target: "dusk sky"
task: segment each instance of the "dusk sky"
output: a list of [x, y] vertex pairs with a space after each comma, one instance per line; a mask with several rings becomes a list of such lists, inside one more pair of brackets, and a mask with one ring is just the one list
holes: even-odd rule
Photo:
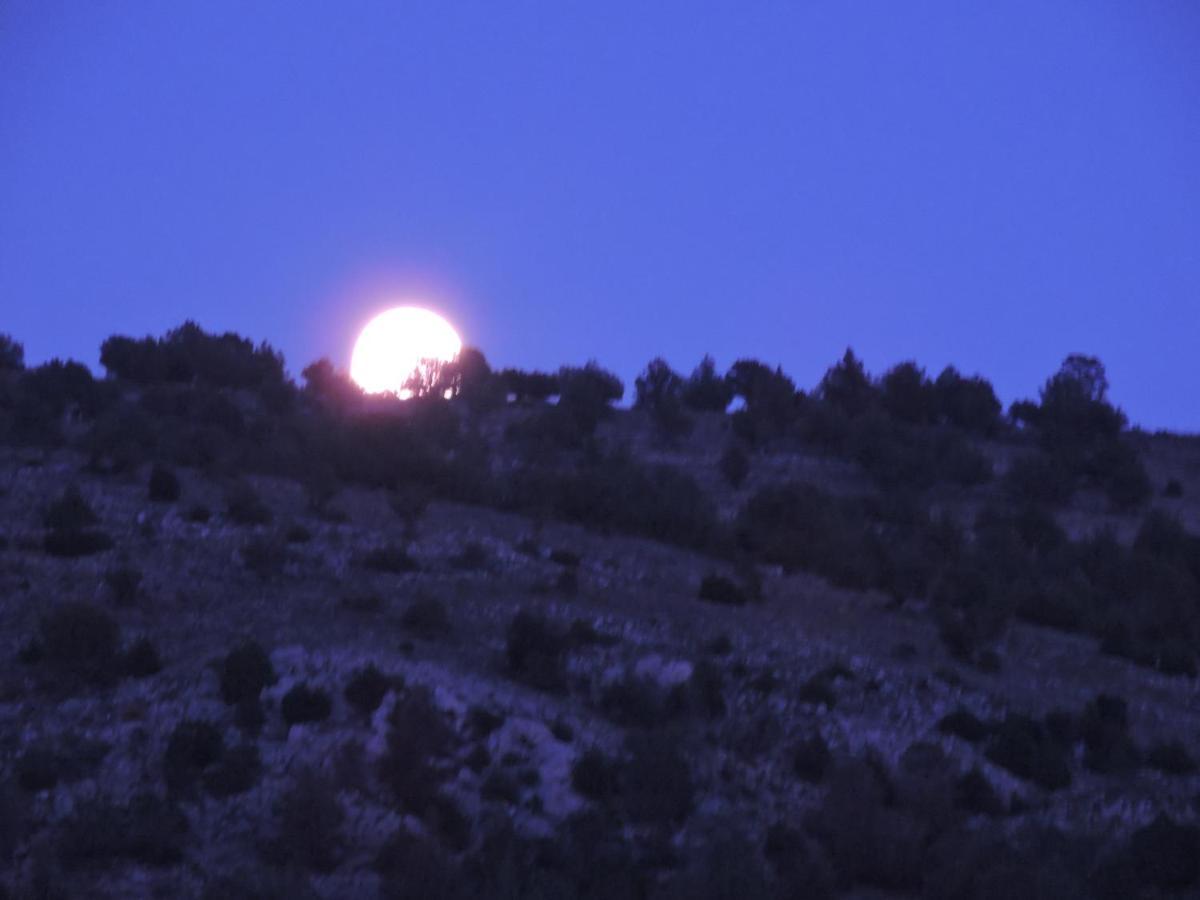
[[268, 341], [285, 353], [292, 374], [322, 355], [345, 367], [358, 327], [390, 303], [418, 302], [444, 313], [494, 364], [546, 369], [594, 358], [627, 380], [657, 354], [687, 373], [707, 351], [723, 368], [742, 356], [780, 365], [807, 388], [851, 345], [875, 372], [912, 357], [935, 373], [948, 363], [991, 378], [1005, 402], [1032, 395], [1068, 352], [1096, 353], [1107, 365], [1115, 401], [1143, 426], [1200, 431], [1200, 3], [1037, 0], [996, 3], [844, 2], [602, 3], [106, 2], [7, 0], [0, 4], [0, 329], [25, 342], [30, 363], [71, 356], [98, 368], [98, 344], [111, 333], [158, 334], [186, 319]]

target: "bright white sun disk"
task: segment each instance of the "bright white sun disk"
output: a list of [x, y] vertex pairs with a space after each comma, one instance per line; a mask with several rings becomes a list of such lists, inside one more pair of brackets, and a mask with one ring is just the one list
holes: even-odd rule
[[405, 385], [417, 369], [426, 370], [429, 361], [450, 362], [457, 357], [462, 347], [461, 339], [452, 326], [438, 314], [420, 307], [405, 306], [390, 309], [376, 316], [363, 328], [353, 350], [350, 369], [351, 378], [367, 393], [394, 393], [406, 400], [412, 393]]

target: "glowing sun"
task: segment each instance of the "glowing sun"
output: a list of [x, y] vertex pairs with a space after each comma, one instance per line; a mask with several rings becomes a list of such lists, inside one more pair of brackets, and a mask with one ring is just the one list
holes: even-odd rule
[[405, 400], [413, 394], [405, 385], [415, 374], [427, 375], [432, 363], [445, 363], [454, 360], [461, 350], [462, 342], [454, 328], [443, 318], [430, 310], [413, 306], [403, 306], [390, 309], [374, 317], [362, 330], [355, 344], [351, 359], [350, 376], [366, 393], [393, 393]]

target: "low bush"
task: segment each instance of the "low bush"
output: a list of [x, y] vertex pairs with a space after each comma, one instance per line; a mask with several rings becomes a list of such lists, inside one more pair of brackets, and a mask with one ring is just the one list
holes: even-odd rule
[[344, 853], [344, 837], [341, 831], [345, 820], [345, 812], [332, 784], [311, 768], [305, 768], [298, 773], [283, 794], [279, 805], [280, 817], [276, 849], [283, 860], [301, 868], [321, 872], [329, 872], [337, 867]]
[[392, 685], [391, 680], [386, 676], [372, 663], [354, 673], [344, 689], [344, 697], [350, 705], [361, 713], [368, 716], [376, 712]]
[[118, 805], [103, 799], [86, 801], [80, 804], [63, 824], [58, 835], [58, 857], [66, 869], [109, 865], [118, 860], [127, 860], [141, 865], [159, 867], [176, 865], [183, 857], [183, 850], [188, 831], [187, 819], [174, 805], [151, 794], [138, 794], [126, 805]]
[[620, 764], [597, 748], [592, 747], [584, 751], [573, 764], [571, 772], [571, 783], [574, 790], [587, 799], [599, 802], [608, 802], [617, 796], [620, 782]]
[[74, 602], [61, 605], [42, 618], [39, 629], [38, 646], [42, 659], [60, 673], [93, 684], [105, 685], [115, 681], [120, 673], [120, 663], [118, 652], [120, 633], [118, 623], [104, 611], [90, 604]]
[[323, 721], [329, 717], [332, 711], [331, 699], [325, 691], [302, 683], [294, 686], [283, 696], [280, 709], [284, 720], [288, 726]]
[[412, 602], [401, 616], [401, 623], [404, 628], [426, 638], [431, 638], [449, 633], [451, 629], [450, 621], [445, 604], [441, 600], [431, 597], [420, 597]]
[[1177, 499], [1184, 496], [1184, 488], [1182, 482], [1176, 478], [1172, 478], [1167, 481], [1163, 491], [1163, 495], [1168, 498]]
[[419, 571], [419, 565], [402, 547], [394, 546], [376, 548], [364, 554], [361, 560], [361, 565], [368, 570], [392, 574], [404, 574]]
[[270, 660], [264, 649], [255, 641], [249, 640], [242, 643], [228, 654], [221, 663], [220, 672], [220, 689], [222, 698], [227, 705], [234, 705], [246, 700], [256, 699], [266, 686], [275, 683], [276, 677]]
[[516, 678], [540, 690], [556, 692], [566, 689], [565, 656], [567, 644], [565, 635], [542, 616], [529, 610], [522, 610], [516, 614], [509, 624], [506, 641], [506, 657], [509, 672]]
[[792, 767], [795, 774], [804, 781], [813, 784], [821, 783], [830, 767], [832, 755], [824, 738], [818, 732], [797, 744], [792, 753]]
[[453, 556], [450, 561], [451, 565], [455, 568], [462, 571], [486, 571], [490, 566], [492, 561], [490, 553], [482, 543], [475, 541], [470, 541], [463, 546], [459, 553]]
[[71, 532], [82, 531], [98, 524], [100, 520], [77, 486], [71, 485], [47, 508], [43, 518], [44, 527], [50, 531]]
[[379, 779], [391, 793], [403, 810], [422, 816], [433, 802], [439, 786], [449, 775], [443, 763], [455, 749], [454, 734], [434, 702], [430, 691], [423, 687], [413, 687], [406, 690], [398, 697], [389, 717], [386, 749], [378, 764]]
[[465, 723], [469, 734], [478, 741], [487, 737], [505, 723], [504, 715], [496, 713], [482, 706], [474, 705], [468, 709]]
[[310, 530], [306, 527], [299, 524], [289, 526], [284, 535], [285, 541], [290, 544], [304, 544], [310, 542], [313, 536]]
[[611, 682], [604, 687], [600, 697], [600, 708], [609, 719], [623, 726], [643, 729], [659, 726], [680, 709], [669, 709], [669, 703], [673, 698], [653, 680], [630, 674]]
[[181, 484], [176, 474], [169, 468], [161, 464], [155, 464], [151, 470], [148, 481], [148, 497], [150, 501], [158, 503], [174, 503], [180, 499], [182, 492]]
[[224, 752], [224, 739], [222, 733], [214, 723], [201, 720], [184, 720], [178, 724], [172, 732], [164, 752], [163, 763], [164, 776], [168, 789], [173, 792], [185, 791], [198, 781], [206, 769], [216, 764]]
[[270, 524], [274, 515], [251, 485], [242, 481], [230, 489], [226, 497], [226, 514], [230, 521], [237, 525], [250, 526]]
[[989, 816], [998, 816], [1003, 814], [1004, 806], [991, 783], [979, 768], [975, 767], [954, 781], [954, 801], [955, 807], [968, 813]]
[[991, 732], [990, 726], [965, 707], [960, 706], [940, 720], [937, 727], [940, 732], [958, 737], [970, 743], [975, 744], [982, 742]]
[[286, 545], [277, 538], [265, 535], [255, 535], [247, 540], [240, 549], [242, 562], [246, 569], [263, 580], [280, 575], [284, 570], [288, 557]]
[[67, 736], [54, 745], [38, 743], [25, 748], [15, 761], [14, 768], [17, 784], [24, 790], [33, 792], [49, 789], [60, 783], [71, 783], [93, 776], [103, 760], [111, 749], [110, 745], [102, 741]]
[[1000, 724], [988, 744], [985, 752], [988, 759], [1017, 776], [1049, 791], [1054, 791], [1071, 785], [1071, 775], [1067, 757], [1063, 749], [1052, 737], [1042, 724], [1027, 716], [1010, 713]]
[[625, 744], [628, 757], [621, 774], [621, 802], [632, 821], [659, 824], [681, 824], [693, 810], [696, 790], [690, 766], [674, 737], [662, 731], [632, 733]]
[[750, 457], [738, 442], [730, 442], [722, 453], [718, 462], [718, 468], [722, 476], [728, 485], [736, 489], [743, 485], [750, 472]]
[[1161, 814], [1154, 822], [1134, 832], [1130, 840], [1130, 855], [1136, 872], [1142, 883], [1170, 891], [1179, 891], [1195, 885], [1200, 878], [1200, 826], [1180, 824]]
[[737, 583], [726, 577], [714, 574], [708, 574], [702, 579], [698, 594], [700, 600], [721, 605], [742, 606], [748, 602], [748, 597]]
[[163, 667], [163, 663], [155, 645], [149, 638], [144, 637], [139, 639], [123, 652], [121, 660], [121, 671], [125, 676], [137, 679], [150, 677], [159, 673]]
[[1166, 774], [1184, 776], [1194, 774], [1198, 769], [1197, 764], [1181, 741], [1177, 740], [1171, 740], [1153, 745], [1146, 754], [1145, 761], [1148, 766]]
[[236, 745], [223, 753], [219, 761], [214, 765], [206, 768], [203, 774], [203, 786], [210, 795], [220, 798], [224, 798], [245, 793], [252, 789], [260, 780], [262, 772], [262, 764], [260, 754], [256, 745], [247, 742]]
[[1140, 764], [1140, 755], [1128, 732], [1127, 706], [1124, 700], [1118, 697], [1102, 694], [1088, 703], [1083, 712], [1080, 722], [1080, 733], [1085, 746], [1084, 765], [1093, 771], [1104, 774], [1126, 773], [1136, 770]]
[[189, 508], [185, 514], [185, 519], [190, 522], [198, 524], [204, 524], [210, 521], [212, 515], [211, 511], [208, 507], [201, 504], [195, 504]]
[[43, 544], [44, 551], [51, 556], [63, 558], [76, 558], [93, 555], [107, 551], [113, 547], [113, 540], [106, 533], [92, 529], [87, 530], [49, 531], [44, 535]]
[[129, 566], [121, 566], [105, 572], [104, 581], [114, 605], [125, 607], [133, 605], [138, 598], [143, 578], [142, 573], [136, 569]]

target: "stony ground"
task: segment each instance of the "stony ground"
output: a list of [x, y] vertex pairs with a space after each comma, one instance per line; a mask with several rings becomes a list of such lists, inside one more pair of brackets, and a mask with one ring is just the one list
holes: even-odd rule
[[[30, 747], [93, 744], [106, 749], [86, 770], [47, 789], [17, 792], [9, 807], [17, 834], [12, 861], [0, 881], [18, 891], [35, 882], [59, 827], [91, 799], [163, 792], [162, 758], [168, 736], [183, 719], [207, 719], [235, 738], [234, 711], [221, 701], [216, 666], [229, 650], [248, 637], [267, 647], [279, 680], [264, 692], [266, 722], [256, 738], [264, 775], [251, 790], [223, 799], [200, 793], [183, 803], [189, 831], [183, 864], [162, 869], [131, 863], [55, 875], [72, 896], [197, 896], [219, 876], [240, 870], [277, 826], [280, 794], [299, 770], [312, 766], [333, 781], [345, 812], [345, 854], [334, 872], [307, 877], [318, 897], [372, 896], [378, 879], [370, 861], [397, 827], [426, 827], [398, 811], [372, 780], [373, 765], [384, 752], [393, 691], [370, 718], [347, 706], [342, 690], [353, 673], [369, 663], [410, 685], [427, 685], [462, 739], [448, 789], [473, 824], [504, 816], [528, 834], [547, 833], [589, 802], [572, 788], [571, 766], [591, 746], [616, 752], [626, 732], [597, 703], [606, 685], [631, 677], [669, 687], [688, 683], [701, 660], [719, 667], [727, 714], [690, 723], [696, 738], [687, 744], [702, 792], [695, 815], [673, 838], [682, 847], [709, 819], [732, 813], [752, 829], [799, 817], [819, 801], [823, 789], [795, 777], [789, 752], [796, 742], [819, 732], [836, 754], [876, 753], [894, 768], [913, 744], [933, 744], [953, 772], [979, 766], [1001, 797], [1022, 800], [1012, 828], [1033, 818], [1088, 834], [1123, 834], [1165, 811], [1178, 818], [1195, 817], [1200, 777], [1172, 778], [1147, 770], [1116, 778], [1080, 772], [1069, 789], [1048, 794], [991, 764], [975, 747], [936, 729], [943, 716], [962, 705], [983, 718], [1080, 708], [1100, 691], [1122, 695], [1139, 741], [1178, 738], [1194, 749], [1200, 736], [1200, 683], [1166, 677], [1099, 654], [1094, 640], [1025, 626], [1013, 627], [999, 649], [1000, 670], [990, 673], [958, 666], [945, 652], [918, 605], [892, 610], [883, 597], [838, 591], [816, 578], [765, 570], [763, 603], [730, 609], [697, 601], [699, 580], [724, 566], [677, 549], [486, 510], [435, 502], [409, 535], [382, 492], [345, 490], [333, 502], [345, 521], [314, 515], [298, 485], [258, 478], [252, 483], [274, 514], [269, 525], [237, 526], [222, 515], [228, 482], [185, 471], [183, 499], [170, 505], [147, 502], [144, 470], [122, 478], [88, 476], [77, 456], [4, 451], [0, 456], [0, 604], [0, 772], [11, 782], [17, 759]], [[61, 691], [18, 658], [47, 610], [68, 600], [96, 604], [118, 619], [125, 643], [147, 635], [165, 664], [158, 675], [80, 691]], [[549, 694], [515, 681], [505, 669], [505, 633], [515, 612], [533, 608], [564, 627], [587, 622], [603, 639], [569, 652], [569, 691]], [[41, 550], [42, 512], [69, 483], [77, 483], [117, 546], [77, 560], [52, 559]], [[288, 544], [282, 568], [262, 574], [246, 569], [242, 550], [253, 534], [279, 535], [300, 524], [311, 539]], [[298, 682], [325, 689], [334, 702], [325, 721], [287, 727], [279, 713], [280, 700]], [[371, 548], [404, 544], [421, 569], [407, 574], [372, 573], [357, 562]], [[115, 606], [104, 574], [124, 564], [138, 569], [144, 579], [131, 605]], [[429, 633], [404, 624], [410, 605], [423, 600], [443, 603], [449, 627]], [[495, 769], [509, 769], [519, 789], [516, 798], [484, 798], [481, 786]], [[483, 738], [468, 738], [472, 707], [495, 713], [503, 722]], [[1165, 452], [1159, 467], [1197, 478], [1187, 457]], [[550, 554], [557, 549], [580, 557], [573, 585]], [[805, 688], [822, 671], [836, 701], [832, 708]], [[215, 511], [207, 523], [189, 522], [184, 513], [197, 502]], [[480, 743], [492, 762], [473, 769], [466, 756]], [[763, 478], [816, 464], [781, 460]], [[730, 638], [728, 652], [710, 652], [721, 635]]]

